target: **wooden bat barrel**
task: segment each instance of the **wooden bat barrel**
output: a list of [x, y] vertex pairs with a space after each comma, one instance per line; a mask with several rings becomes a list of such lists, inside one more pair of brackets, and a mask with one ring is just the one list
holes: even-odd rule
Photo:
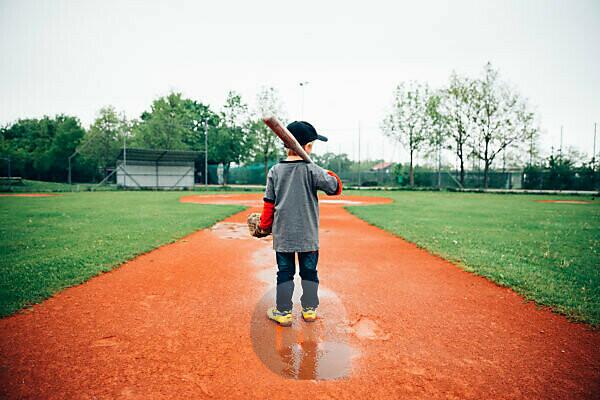
[[292, 150], [297, 154], [304, 160], [310, 163], [314, 163], [313, 162], [309, 155], [305, 151], [288, 129], [287, 129], [276, 117], [273, 116], [269, 117], [263, 118], [263, 122], [284, 142], [284, 146]]

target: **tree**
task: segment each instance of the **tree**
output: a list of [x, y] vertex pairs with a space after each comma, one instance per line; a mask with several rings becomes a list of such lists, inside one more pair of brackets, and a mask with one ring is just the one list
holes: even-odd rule
[[588, 156], [585, 154], [571, 147], [570, 147], [562, 154], [557, 155], [553, 154], [536, 164], [526, 166], [524, 172], [523, 187], [528, 189], [532, 188], [539, 189], [566, 190], [598, 190], [598, 184], [600, 184], [600, 172], [593, 169], [591, 162], [588, 162]]
[[528, 121], [524, 121], [523, 128], [525, 130], [523, 133], [523, 137], [525, 140], [525, 144], [527, 148], [528, 160], [528, 164], [531, 165], [535, 163], [539, 159], [540, 155], [539, 143], [540, 131], [538, 127], [533, 125], [534, 116], [533, 113], [528, 113], [530, 114], [524, 116], [525, 119], [531, 119]]
[[210, 150], [212, 146], [213, 137], [222, 124], [222, 116], [218, 113], [213, 111], [209, 106], [197, 101], [189, 99], [182, 99], [183, 113], [181, 120], [183, 127], [184, 127], [182, 141], [186, 150], [200, 151], [204, 152], [205, 137], [205, 133], [208, 133], [209, 139], [209, 160], [210, 158]]
[[69, 156], [73, 153], [85, 134], [85, 132], [80, 123], [78, 118], [64, 115], [57, 115], [54, 121], [54, 136], [52, 139], [50, 147], [42, 158], [46, 163], [46, 169], [51, 180], [65, 180], [67, 173], [67, 164]]
[[411, 82], [407, 85], [403, 83], [397, 86], [394, 92], [394, 97], [392, 105], [392, 110], [384, 119], [382, 126], [383, 133], [387, 136], [399, 141], [406, 148], [409, 153], [410, 160], [409, 173], [409, 182], [412, 187], [414, 184], [414, 158], [426, 142], [428, 126], [427, 106], [427, 102], [429, 95], [429, 89], [427, 85]]
[[345, 171], [350, 171], [351, 167], [353, 166], [353, 162], [349, 159], [348, 155], [344, 153], [340, 154], [333, 153], [331, 152], [327, 152], [322, 155], [312, 154], [311, 156], [315, 163], [328, 170], [336, 171], [339, 174]]
[[254, 149], [254, 154], [256, 158], [263, 162], [265, 175], [265, 180], [268, 173], [268, 164], [270, 160], [276, 159], [279, 147], [279, 142], [277, 138], [266, 125], [262, 122], [261, 118], [267, 116], [275, 116], [284, 124], [286, 120], [282, 102], [276, 89], [272, 87], [264, 87], [259, 92], [257, 96], [257, 112], [258, 118], [250, 123], [250, 131], [253, 137]]
[[472, 102], [471, 102], [474, 83], [469, 79], [453, 73], [450, 78], [450, 82], [448, 86], [441, 91], [441, 95], [439, 107], [439, 111], [443, 116], [451, 141], [449, 148], [454, 152], [457, 157], [459, 162], [460, 174], [459, 178], [460, 184], [464, 186], [465, 182], [465, 163], [467, 155], [467, 151], [466, 147], [472, 136], [471, 129], [474, 112]]
[[240, 95], [234, 92], [229, 92], [223, 110], [221, 118], [222, 122], [219, 128], [211, 138], [209, 146], [209, 158], [213, 161], [219, 163], [223, 163], [224, 169], [224, 183], [227, 183], [230, 166], [232, 162], [239, 163], [250, 156], [250, 150], [253, 144], [252, 138], [249, 134], [248, 123], [248, 107], [242, 100]]
[[82, 156], [93, 162], [99, 169], [103, 170], [105, 175], [107, 167], [113, 165], [125, 138], [129, 133], [130, 129], [130, 125], [124, 114], [118, 114], [112, 105], [100, 109], [98, 116], [88, 130], [79, 148], [79, 150]]
[[[197, 101], [185, 98], [179, 93], [171, 93], [167, 96], [159, 98], [154, 101], [149, 112], [144, 112], [141, 117], [141, 121], [133, 126], [133, 144], [140, 147], [171, 150], [191, 150], [205, 153], [206, 136], [208, 136], [208, 162], [220, 162], [219, 151], [222, 147], [222, 115], [211, 110], [209, 106]], [[196, 164], [199, 166], [205, 160], [201, 160]]]
[[447, 138], [446, 134], [448, 127], [447, 117], [441, 112], [440, 108], [442, 99], [442, 95], [439, 93], [434, 93], [429, 96], [426, 105], [426, 111], [428, 119], [427, 127], [428, 131], [427, 143], [431, 153], [436, 152], [437, 157], [438, 187], [441, 187], [441, 153], [442, 149], [446, 144]]
[[575, 180], [575, 162], [567, 157], [551, 155], [548, 159], [548, 163], [549, 175], [547, 184], [549, 188], [554, 189], [563, 190], [573, 188], [573, 184]]
[[533, 113], [528, 110], [526, 104], [517, 93], [513, 92], [508, 86], [499, 81], [497, 72], [489, 63], [485, 65], [483, 78], [476, 80], [473, 94], [472, 103], [475, 111], [473, 121], [478, 134], [479, 146], [473, 146], [473, 153], [476, 157], [484, 162], [484, 187], [488, 188], [489, 170], [497, 155], [514, 143], [525, 141], [532, 136], [536, 129], [533, 125], [534, 117]]
[[11, 159], [11, 165], [14, 175], [30, 179], [64, 181], [67, 175], [67, 166], [68, 158], [79, 144], [85, 132], [77, 118], [65, 115], [59, 115], [52, 118], [46, 116], [40, 119], [25, 119], [19, 120], [9, 126], [2, 129], [2, 141], [4, 150]]
[[142, 113], [141, 120], [134, 128], [133, 133], [134, 144], [139, 147], [155, 149], [163, 149], [167, 150], [186, 149], [190, 147], [186, 140], [189, 140], [194, 134], [194, 129], [198, 127], [197, 114], [192, 113], [190, 109], [193, 102], [184, 100], [181, 93], [170, 93], [169, 95], [156, 99], [152, 104], [150, 111]]

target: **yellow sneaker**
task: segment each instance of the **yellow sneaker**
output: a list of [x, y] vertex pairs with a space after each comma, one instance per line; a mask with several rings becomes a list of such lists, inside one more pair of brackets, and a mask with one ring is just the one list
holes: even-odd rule
[[282, 326], [292, 326], [293, 319], [291, 311], [280, 311], [275, 307], [271, 307], [273, 308], [268, 309], [267, 314], [268, 318], [272, 320]]
[[302, 312], [302, 316], [305, 322], [314, 322], [317, 318], [317, 313], [315, 308], [309, 307], [303, 307]]

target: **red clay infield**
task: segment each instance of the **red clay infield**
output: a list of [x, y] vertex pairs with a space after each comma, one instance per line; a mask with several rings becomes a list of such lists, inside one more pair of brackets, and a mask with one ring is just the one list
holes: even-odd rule
[[[276, 328], [264, 316], [265, 307], [271, 302], [275, 263], [268, 239], [251, 239], [244, 230], [248, 209], [213, 227], [132, 260], [116, 270], [69, 289], [23, 313], [0, 320], [0, 398], [155, 399], [211, 398], [402, 399], [564, 399], [599, 398], [600, 386], [600, 333], [526, 302], [510, 290], [492, 284], [356, 218], [342, 208], [343, 202], [321, 206], [321, 319], [310, 325], [296, 319], [292, 328]], [[182, 201], [260, 204], [260, 194], [185, 197]], [[383, 200], [366, 197], [342, 197], [335, 200], [373, 203]]]
[[566, 204], [593, 204], [593, 202], [592, 201], [572, 200], [536, 200], [537, 202], [542, 203], [547, 203]]

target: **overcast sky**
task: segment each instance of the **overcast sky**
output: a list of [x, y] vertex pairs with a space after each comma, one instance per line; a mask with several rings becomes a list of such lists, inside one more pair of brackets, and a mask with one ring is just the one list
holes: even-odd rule
[[[111, 104], [133, 118], [149, 107], [152, 100], [173, 90], [220, 108], [229, 90], [237, 90], [252, 107], [261, 85], [275, 86], [282, 95], [289, 119], [307, 119], [332, 140], [319, 150], [344, 151], [356, 158], [358, 150], [358, 128], [360, 120], [362, 157], [404, 159], [405, 151], [382, 138], [378, 126], [390, 103], [393, 87], [401, 81], [416, 80], [435, 86], [444, 85], [452, 71], [473, 76], [479, 74], [487, 60], [500, 70], [501, 76], [527, 98], [540, 117], [545, 149], [560, 145], [560, 126], [564, 125], [564, 146], [572, 145], [591, 154], [594, 122], [600, 122], [600, 1], [421, 1], [223, 1], [46, 1], [0, 0], [0, 124], [5, 124], [19, 118], [65, 113], [78, 116], [87, 127], [102, 106]], [[308, 81], [304, 94], [304, 116], [302, 110], [300, 81]]]

